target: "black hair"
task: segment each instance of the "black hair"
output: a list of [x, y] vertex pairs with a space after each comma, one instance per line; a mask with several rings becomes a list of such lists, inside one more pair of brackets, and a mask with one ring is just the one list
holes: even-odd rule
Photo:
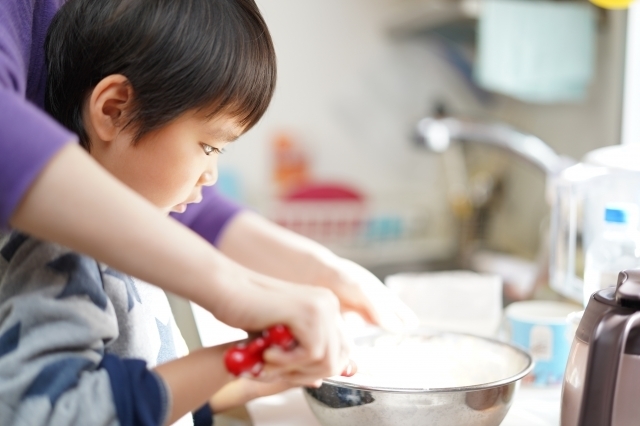
[[223, 112], [232, 115], [247, 130], [261, 118], [272, 98], [276, 79], [276, 59], [271, 37], [254, 0], [68, 0], [56, 14], [49, 29], [45, 45], [48, 71], [45, 107], [52, 116], [78, 135], [83, 146], [90, 150], [89, 141], [82, 120], [83, 104], [91, 90], [107, 75], [122, 74], [129, 80], [134, 93], [132, 106], [127, 112], [128, 123], [135, 126], [136, 140], [192, 109], [201, 110], [210, 116]]

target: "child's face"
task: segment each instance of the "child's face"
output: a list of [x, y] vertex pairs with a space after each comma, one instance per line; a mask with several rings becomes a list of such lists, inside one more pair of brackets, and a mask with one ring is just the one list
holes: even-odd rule
[[146, 135], [133, 145], [133, 130], [125, 129], [118, 133], [111, 143], [92, 143], [91, 155], [119, 179], [165, 212], [184, 212], [188, 203], [198, 203], [202, 197], [201, 192], [202, 186], [215, 184], [217, 177], [217, 163], [219, 151], [242, 134], [243, 129], [235, 119], [222, 115], [208, 118], [194, 112], [188, 112], [163, 127]]

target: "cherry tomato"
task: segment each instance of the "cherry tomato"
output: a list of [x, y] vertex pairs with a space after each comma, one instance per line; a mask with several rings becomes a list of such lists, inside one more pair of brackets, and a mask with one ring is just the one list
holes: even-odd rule
[[276, 325], [264, 331], [262, 336], [248, 342], [240, 343], [227, 351], [224, 358], [225, 364], [228, 371], [237, 376], [247, 373], [258, 376], [264, 365], [263, 356], [264, 351], [270, 346], [275, 345], [287, 350], [292, 349], [296, 344], [295, 339], [287, 327], [283, 325]]
[[259, 355], [261, 358], [263, 353], [266, 350], [269, 345], [269, 344], [266, 339], [262, 337], [259, 337], [249, 342], [247, 346], [247, 350], [252, 354], [254, 354]]
[[262, 364], [262, 356], [256, 356], [248, 351], [247, 347], [233, 347], [226, 352], [224, 359], [227, 370], [234, 375], [238, 376], [246, 372], [252, 371], [252, 368], [258, 363]]
[[277, 345], [286, 350], [292, 349], [296, 345], [295, 339], [291, 332], [286, 326], [282, 325], [275, 325], [266, 330], [263, 334], [265, 338], [269, 344]]

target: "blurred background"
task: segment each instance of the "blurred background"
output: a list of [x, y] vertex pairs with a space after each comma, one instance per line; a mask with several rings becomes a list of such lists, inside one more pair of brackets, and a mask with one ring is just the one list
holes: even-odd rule
[[[628, 11], [602, 9], [586, 1], [408, 0], [327, 0], [323, 1], [267, 0], [258, 2], [273, 36], [279, 63], [278, 84], [272, 104], [263, 120], [221, 156], [219, 187], [233, 197], [282, 224], [317, 239], [344, 256], [358, 262], [382, 277], [394, 272], [458, 268], [502, 271], [525, 290], [535, 280], [546, 280], [540, 264], [549, 224], [549, 204], [545, 198], [546, 172], [515, 154], [485, 144], [452, 143], [445, 149], [428, 150], [415, 129], [423, 117], [453, 117], [510, 126], [537, 137], [561, 155], [577, 159], [595, 148], [621, 143]], [[297, 197], [318, 201], [301, 207]]]
[[[640, 143], [640, 64], [637, 51], [640, 46], [640, 8], [634, 3], [630, 9], [601, 8], [599, 3], [630, 3], [622, 0], [316, 0], [256, 0], [272, 33], [278, 59], [278, 82], [273, 101], [263, 119], [220, 157], [219, 190], [285, 227], [308, 236], [372, 271], [416, 310], [425, 325], [507, 339], [499, 329], [505, 318], [502, 308], [514, 302], [535, 299], [570, 302], [569, 310], [582, 310], [584, 261], [587, 244], [603, 230], [602, 211], [606, 203], [625, 201], [640, 206], [640, 165], [635, 165], [640, 149], [586, 161], [584, 155], [600, 148]], [[226, 328], [202, 309], [172, 297], [171, 304], [190, 348], [246, 337], [242, 331]], [[582, 171], [590, 163], [633, 170], [635, 178], [608, 177], [593, 184]], [[559, 411], [559, 389], [555, 387], [546, 405], [537, 400], [531, 406], [550, 413], [554, 424]], [[629, 229], [638, 229], [637, 214]], [[633, 263], [640, 266], [638, 249]], [[248, 421], [246, 412], [237, 418]]]

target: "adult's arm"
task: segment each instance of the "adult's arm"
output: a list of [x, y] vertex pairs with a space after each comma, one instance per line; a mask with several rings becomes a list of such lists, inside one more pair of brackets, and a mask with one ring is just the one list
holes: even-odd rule
[[249, 210], [245, 210], [232, 217], [220, 234], [217, 245], [223, 253], [239, 263], [258, 272], [292, 282], [304, 283], [330, 289], [338, 298], [343, 310], [351, 310], [357, 312], [370, 322], [392, 330], [399, 330], [417, 325], [417, 319], [414, 313], [392, 293], [371, 273], [359, 265], [338, 256], [317, 242], [288, 230], [268, 220]]
[[321, 288], [287, 282], [251, 271], [226, 257], [205, 240], [176, 221], [163, 215], [157, 208], [113, 177], [76, 144], [69, 144], [60, 150], [44, 168], [29, 189], [11, 219], [12, 226], [45, 240], [54, 241], [99, 260], [117, 269], [198, 303], [227, 324], [248, 330], [261, 330], [279, 322], [289, 325], [301, 346], [284, 360], [273, 359], [274, 364], [288, 363], [295, 368], [287, 379], [296, 383], [309, 384], [320, 378], [341, 373], [348, 363], [348, 343], [340, 321], [338, 300], [330, 291]]
[[63, 0], [40, 1], [2, 0], [0, 4], [0, 227], [12, 226], [40, 238], [56, 242], [106, 263], [117, 269], [199, 303], [228, 324], [249, 330], [259, 330], [277, 323], [288, 324], [301, 345], [293, 364], [299, 367], [297, 379], [304, 381], [339, 373], [347, 364], [345, 336], [339, 325], [338, 303], [330, 292], [306, 291], [299, 286], [252, 272], [228, 259], [197, 235], [161, 213], [147, 201], [111, 176], [75, 143], [72, 135], [34, 105], [43, 104], [44, 67], [28, 67], [44, 58], [43, 43], [48, 21]]
[[[24, 99], [23, 95], [2, 85], [2, 72], [0, 74], [0, 228], [5, 228], [21, 199], [42, 169], [59, 150], [67, 144], [76, 142], [76, 137], [31, 103]], [[0, 65], [3, 58], [0, 54]]]
[[235, 216], [244, 209], [242, 206], [221, 194], [214, 185], [202, 187], [202, 194], [203, 198], [200, 203], [190, 205], [186, 212], [178, 214], [172, 212], [172, 217], [191, 229], [217, 248], [222, 232]]

